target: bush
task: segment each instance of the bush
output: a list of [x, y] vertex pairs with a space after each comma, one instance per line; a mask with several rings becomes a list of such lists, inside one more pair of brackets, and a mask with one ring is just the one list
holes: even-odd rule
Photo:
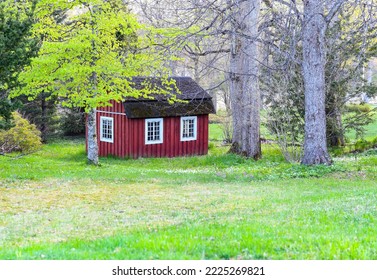
[[347, 112], [352, 113], [350, 112], [357, 113], [361, 112], [366, 113], [370, 112], [373, 108], [370, 105], [366, 104], [349, 104], [345, 106], [346, 113]]
[[209, 117], [209, 124], [218, 124], [222, 123], [224, 114], [221, 114], [221, 111], [220, 111], [215, 114], [210, 114]]
[[355, 152], [363, 152], [367, 150], [372, 149], [377, 147], [377, 136], [376, 138], [370, 141], [368, 141], [364, 139], [359, 139], [355, 144]]
[[21, 115], [17, 112], [13, 112], [12, 115], [14, 120], [13, 121], [14, 126], [8, 130], [0, 130], [0, 154], [10, 153], [16, 151], [24, 153], [28, 153], [33, 152], [39, 149], [42, 145], [41, 138], [41, 132], [37, 129], [35, 125], [29, 123], [29, 121], [21, 117]]
[[360, 152], [361, 152], [368, 149], [368, 141], [367, 141], [363, 139], [358, 139], [360, 140], [356, 141], [355, 146], [355, 151]]

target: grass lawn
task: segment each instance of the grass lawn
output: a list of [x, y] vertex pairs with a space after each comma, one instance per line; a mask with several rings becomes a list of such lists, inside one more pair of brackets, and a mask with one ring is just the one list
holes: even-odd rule
[[[275, 146], [263, 145], [264, 158], [257, 162], [226, 153], [226, 149], [217, 142], [211, 148], [208, 156], [168, 159], [153, 159], [123, 160], [112, 158], [103, 158], [99, 167], [86, 165], [84, 143], [82, 139], [67, 139], [50, 143], [37, 153], [18, 158], [0, 157], [0, 259], [377, 259], [377, 151], [371, 151], [357, 157], [336, 158], [333, 166], [306, 167], [285, 162]], [[211, 141], [219, 140], [219, 129], [211, 125]]]

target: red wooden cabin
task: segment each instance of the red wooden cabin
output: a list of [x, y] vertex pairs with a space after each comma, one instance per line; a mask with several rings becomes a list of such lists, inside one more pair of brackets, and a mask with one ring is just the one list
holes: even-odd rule
[[[208, 115], [216, 112], [209, 94], [190, 78], [186, 77], [174, 77], [176, 86], [168, 91], [184, 102], [176, 102], [172, 104], [167, 101], [169, 95], [152, 95], [154, 98], [127, 98], [122, 102], [111, 102], [112, 106], [97, 108], [97, 131], [100, 156], [111, 156], [136, 158], [143, 157], [172, 157], [208, 154]], [[135, 88], [139, 90], [145, 86], [145, 82], [152, 84], [158, 84], [159, 80], [155, 79], [138, 77], [133, 79]]]

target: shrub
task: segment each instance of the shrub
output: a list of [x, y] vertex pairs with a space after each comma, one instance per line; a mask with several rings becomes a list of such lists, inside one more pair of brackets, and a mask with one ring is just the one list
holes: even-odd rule
[[352, 112], [356, 113], [361, 112], [366, 113], [370, 112], [373, 108], [370, 105], [366, 104], [349, 104], [345, 106], [346, 113], [347, 112]]
[[37, 129], [35, 125], [29, 123], [29, 121], [21, 117], [21, 116], [17, 111], [12, 113], [14, 125], [11, 129], [7, 130], [0, 130], [0, 153], [3, 154], [12, 152], [16, 151], [24, 153], [28, 153], [33, 152], [39, 149], [42, 145], [41, 140], [41, 132]]
[[355, 152], [361, 152], [374, 148], [376, 143], [376, 139], [372, 140], [373, 141], [368, 141], [364, 139], [359, 139], [355, 144]]
[[222, 111], [219, 111], [215, 114], [210, 114], [209, 117], [209, 123], [212, 124], [218, 124], [222, 123], [224, 114], [222, 114]]
[[65, 110], [65, 114], [62, 116], [61, 121], [61, 128], [63, 132], [64, 135], [71, 136], [81, 135], [85, 134], [85, 115], [83, 111], [79, 108], [69, 108]]

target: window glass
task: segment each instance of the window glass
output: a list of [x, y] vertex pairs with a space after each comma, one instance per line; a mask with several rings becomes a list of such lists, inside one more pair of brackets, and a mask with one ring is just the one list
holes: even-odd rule
[[193, 117], [181, 117], [181, 141], [185, 141], [196, 140], [197, 138], [197, 117], [195, 116]]
[[100, 140], [105, 142], [109, 142], [113, 143], [113, 133], [114, 129], [113, 124], [113, 118], [107, 117], [102, 117], [101, 115], [100, 120]]
[[146, 124], [145, 122], [146, 128], [146, 135], [145, 140], [146, 144], [152, 144], [163, 143], [163, 119], [146, 119]]

